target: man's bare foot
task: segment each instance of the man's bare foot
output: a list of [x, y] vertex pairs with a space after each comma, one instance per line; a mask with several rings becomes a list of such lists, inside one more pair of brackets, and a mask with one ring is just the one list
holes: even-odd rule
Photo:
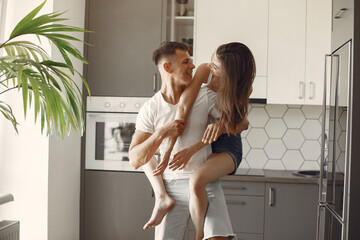
[[153, 210], [152, 215], [149, 221], [144, 225], [143, 229], [145, 230], [149, 228], [154, 227], [159, 224], [160, 224], [163, 218], [167, 213], [170, 210], [174, 207], [175, 203], [175, 201], [168, 195], [162, 198], [156, 198], [155, 205]]

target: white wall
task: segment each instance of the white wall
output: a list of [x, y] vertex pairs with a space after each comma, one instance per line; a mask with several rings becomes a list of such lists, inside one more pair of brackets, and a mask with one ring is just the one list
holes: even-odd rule
[[[49, 173], [49, 194], [48, 225], [48, 240], [72, 240], [79, 239], [80, 213], [80, 162], [81, 144], [80, 137], [73, 134], [72, 136], [67, 137], [63, 140], [55, 136], [50, 136], [50, 150]], [[85, 0], [54, 0], [54, 11], [62, 11], [69, 10], [64, 16], [71, 19], [65, 23], [79, 27], [84, 27], [85, 9]], [[82, 73], [83, 65], [78, 61], [73, 64], [78, 71]], [[55, 60], [60, 60], [60, 54], [56, 51], [52, 51], [52, 58]], [[83, 43], [73, 43], [82, 53], [83, 47]], [[73, 80], [81, 87], [81, 79], [76, 78]], [[73, 34], [76, 38], [83, 39], [83, 34]]]
[[[10, 123], [0, 116], [0, 192], [12, 193], [16, 201], [0, 206], [0, 221], [6, 219], [20, 221], [20, 240], [47, 240], [64, 239], [71, 240], [79, 239], [80, 191], [80, 136], [69, 136], [64, 139], [54, 136], [47, 137], [40, 134], [40, 126], [34, 124], [34, 118], [31, 109], [28, 113], [27, 119], [23, 121], [22, 95], [15, 93], [2, 95], [0, 100], [4, 100], [11, 104], [20, 123], [19, 135], [16, 135]], [[85, 0], [48, 0], [40, 13], [69, 10], [65, 15], [73, 20], [65, 23], [80, 27], [84, 27]], [[5, 38], [9, 35], [11, 30], [21, 18], [43, 2], [43, 0], [9, 0], [7, 8]], [[54, 60], [59, 60], [59, 53], [52, 51], [50, 45], [44, 46]], [[75, 62], [75, 68], [82, 73], [82, 63]], [[75, 83], [81, 84], [81, 79], [74, 79]], [[77, 46], [81, 51], [83, 47], [80, 42]], [[83, 34], [75, 35], [82, 40]], [[36, 38], [31, 40], [36, 41]]]
[[[1, 100], [11, 104], [20, 124], [19, 129], [19, 135], [16, 135], [11, 125], [1, 115], [0, 120], [0, 191], [14, 194], [15, 202], [0, 206], [0, 220], [7, 219], [20, 221], [20, 238], [23, 240], [31, 240], [36, 239], [43, 240], [47, 239], [47, 234], [48, 176], [48, 168], [49, 142], [47, 137], [41, 136], [39, 125], [34, 125], [34, 117], [31, 110], [28, 113], [26, 121], [24, 121], [22, 103], [22, 95], [14, 91], [1, 95]], [[42, 0], [12, 0], [7, 2], [7, 8], [5, 34], [5, 40], [9, 36], [10, 32], [13, 28], [25, 15], [42, 2]], [[50, 12], [52, 8], [52, 1], [48, 1], [46, 5], [43, 9], [41, 13]], [[48, 44], [43, 47], [47, 50], [51, 49]], [[36, 39], [26, 39], [28, 40], [37, 40]]]

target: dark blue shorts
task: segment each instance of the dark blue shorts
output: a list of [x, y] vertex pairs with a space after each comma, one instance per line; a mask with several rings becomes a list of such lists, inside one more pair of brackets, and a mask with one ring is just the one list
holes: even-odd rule
[[242, 160], [242, 144], [241, 135], [239, 134], [235, 135], [237, 136], [231, 135], [229, 136], [225, 133], [220, 136], [217, 140], [217, 141], [212, 143], [212, 152], [215, 153], [221, 153], [225, 152], [229, 154], [232, 158], [233, 159], [235, 164], [235, 168], [233, 172], [228, 175], [233, 175], [236, 171], [240, 164]]

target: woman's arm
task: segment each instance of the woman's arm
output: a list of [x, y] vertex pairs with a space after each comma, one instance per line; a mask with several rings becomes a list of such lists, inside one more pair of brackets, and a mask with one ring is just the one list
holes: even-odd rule
[[243, 131], [248, 129], [249, 123], [248, 119], [245, 117], [242, 122], [237, 125], [236, 128], [236, 133], [241, 133]]
[[206, 83], [210, 72], [210, 70], [207, 65], [207, 64], [204, 63], [199, 66], [191, 82], [185, 89], [181, 95], [175, 118], [176, 119], [183, 119], [185, 122], [189, 114], [193, 104], [198, 94], [200, 88], [203, 83]]
[[[195, 144], [175, 154], [173, 160], [169, 163], [169, 167], [171, 170], [182, 169], [186, 166], [189, 161], [194, 154], [206, 145], [211, 143], [217, 140], [220, 135], [224, 133], [224, 128], [218, 123], [212, 123], [214, 124], [209, 124], [203, 135], [203, 139]], [[236, 132], [239, 133], [243, 131], [244, 130], [248, 129], [249, 123], [246, 117], [242, 122], [237, 125]]]
[[[211, 144], [212, 142], [216, 141], [221, 134], [225, 133], [224, 130], [223, 126], [222, 126], [218, 123], [209, 124], [203, 136], [202, 142]], [[243, 131], [248, 129], [249, 123], [248, 119], [244, 117], [243, 121], [236, 125], [236, 132], [237, 134], [242, 132]]]

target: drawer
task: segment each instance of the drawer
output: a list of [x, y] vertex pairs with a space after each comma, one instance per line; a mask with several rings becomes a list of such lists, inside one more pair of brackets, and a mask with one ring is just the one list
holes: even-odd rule
[[264, 196], [265, 194], [265, 183], [253, 182], [230, 181], [226, 181], [222, 180], [222, 184], [223, 190], [225, 195], [237, 195], [258, 196]]
[[264, 227], [264, 196], [245, 196], [229, 195], [225, 195], [228, 210], [230, 218], [233, 228], [234, 232], [241, 233], [255, 233], [262, 234]]
[[[239, 233], [235, 232], [237, 239], [238, 240], [263, 240], [263, 234], [249, 234]], [[189, 230], [191, 231], [186, 232], [184, 240], [194, 240], [194, 236], [195, 232], [194, 230]]]
[[238, 240], [263, 240], [263, 234], [250, 234], [236, 233], [237, 239]]

